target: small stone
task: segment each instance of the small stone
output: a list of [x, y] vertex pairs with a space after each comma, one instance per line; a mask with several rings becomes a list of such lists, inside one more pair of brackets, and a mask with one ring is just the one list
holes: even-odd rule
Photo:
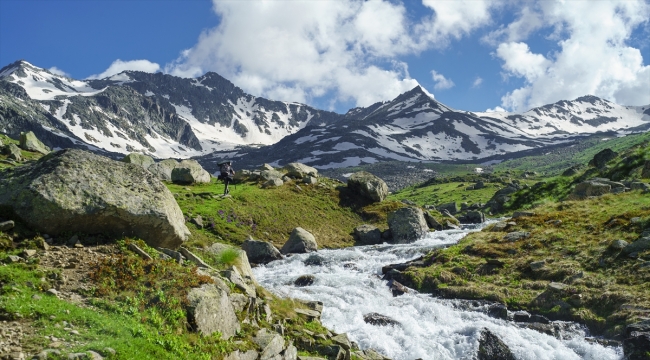
[[56, 289], [52, 288], [46, 291], [46, 293], [54, 296], [58, 296], [59, 294], [59, 293]]
[[41, 296], [37, 295], [39, 294], [34, 294], [32, 297], [32, 299], [37, 301], [42, 299]]
[[72, 330], [68, 332], [72, 335], [80, 335], [79, 331], [76, 330]]
[[555, 282], [552, 282], [548, 284], [547, 289], [552, 291], [559, 292], [563, 292], [568, 286], [564, 284]]
[[0, 231], [6, 231], [11, 229], [15, 226], [14, 221], [10, 220], [8, 221], [0, 222]]
[[539, 261], [531, 262], [530, 265], [531, 270], [536, 271], [542, 269], [545, 265], [546, 264], [545, 260], [543, 260]]
[[609, 248], [610, 247], [613, 250], [621, 250], [627, 246], [628, 244], [629, 243], [623, 240], [613, 240], [610, 244]]
[[24, 258], [29, 258], [34, 256], [35, 254], [36, 256], [37, 251], [32, 249], [27, 249], [23, 251], [22, 254]]
[[513, 242], [527, 238], [530, 236], [530, 232], [514, 231], [516, 232], [511, 232], [506, 235], [503, 239], [509, 242]]
[[23, 260], [21, 257], [13, 255], [9, 255], [5, 260], [6, 263], [17, 263], [23, 261]]

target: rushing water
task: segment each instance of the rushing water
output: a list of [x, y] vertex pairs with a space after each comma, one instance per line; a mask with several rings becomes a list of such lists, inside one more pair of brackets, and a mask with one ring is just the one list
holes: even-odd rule
[[[471, 359], [476, 355], [481, 329], [487, 328], [500, 337], [509, 347], [517, 358], [522, 360], [561, 359], [582, 359], [605, 360], [622, 358], [622, 348], [605, 347], [585, 340], [585, 330], [578, 326], [568, 327], [573, 329], [563, 333], [560, 339], [533, 330], [521, 328], [509, 321], [492, 318], [480, 312], [460, 310], [453, 300], [436, 299], [426, 294], [409, 293], [394, 298], [381, 277], [381, 266], [408, 261], [434, 248], [455, 243], [472, 230], [435, 231], [423, 239], [411, 244], [363, 246], [337, 250], [320, 250], [317, 254], [326, 259], [321, 266], [307, 266], [303, 262], [310, 254], [295, 255], [254, 269], [255, 276], [263, 286], [278, 295], [323, 302], [322, 324], [338, 333], [345, 333], [363, 349], [372, 348], [393, 359]], [[386, 315], [400, 322], [402, 326], [374, 326], [364, 322], [363, 315], [372, 312]], [[292, 283], [299, 277], [306, 274], [312, 274], [316, 277], [313, 286], [297, 287]]]

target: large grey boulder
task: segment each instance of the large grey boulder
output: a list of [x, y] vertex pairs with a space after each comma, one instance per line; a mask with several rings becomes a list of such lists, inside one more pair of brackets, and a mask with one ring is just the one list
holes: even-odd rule
[[138, 153], [131, 153], [127, 155], [121, 160], [123, 162], [135, 164], [147, 169], [152, 165], [154, 164], [154, 162], [153, 158], [147, 155], [142, 154]]
[[283, 246], [280, 250], [281, 254], [298, 253], [306, 253], [310, 252], [317, 251], [318, 247], [317, 243], [314, 236], [310, 232], [300, 227], [296, 227], [298, 228], [294, 228], [287, 242]]
[[423, 211], [419, 208], [415, 207], [405, 207], [388, 214], [388, 224], [391, 231], [394, 243], [408, 243], [413, 242], [421, 238], [428, 233], [429, 228], [424, 217]]
[[601, 151], [595, 155], [588, 165], [593, 166], [599, 169], [600, 169], [604, 168], [607, 163], [608, 162], [618, 156], [618, 153], [617, 153], [612, 150], [608, 148]]
[[359, 245], [371, 245], [378, 244], [382, 243], [381, 232], [377, 227], [368, 224], [364, 224], [354, 228], [354, 234], [357, 240]]
[[172, 182], [180, 184], [209, 183], [211, 179], [210, 174], [195, 160], [183, 160], [172, 170], [171, 177]]
[[46, 155], [50, 153], [51, 149], [43, 144], [35, 135], [32, 131], [28, 131], [30, 132], [20, 134], [19, 144], [20, 148], [28, 151], [37, 152]]
[[282, 259], [282, 255], [278, 249], [272, 244], [268, 242], [255, 240], [249, 238], [242, 244], [242, 248], [246, 253], [248, 258], [252, 263], [257, 264], [265, 264], [270, 262], [276, 260]]
[[236, 334], [240, 329], [240, 324], [228, 296], [226, 292], [211, 284], [205, 284], [198, 288], [193, 288], [187, 295], [188, 304], [187, 308], [188, 320], [195, 330], [201, 334], [207, 336], [218, 331], [222, 334], [222, 339], [228, 339]]
[[348, 178], [347, 186], [351, 190], [366, 198], [375, 202], [381, 202], [388, 196], [388, 187], [384, 181], [378, 177], [368, 172], [361, 171], [353, 174]]
[[650, 249], [650, 236], [646, 237], [644, 237], [640, 238], [626, 246], [621, 251], [625, 254], [629, 254], [641, 252]]
[[572, 192], [569, 196], [569, 199], [581, 199], [592, 196], [600, 196], [610, 192], [613, 187], [609, 184], [603, 183], [597, 181], [589, 180], [577, 184]]
[[478, 224], [485, 222], [485, 216], [482, 212], [478, 211], [469, 211], [463, 216], [458, 218], [461, 223]]
[[318, 177], [318, 170], [312, 167], [305, 165], [301, 163], [289, 163], [282, 168], [287, 172], [287, 176], [295, 178], [303, 178], [307, 176]]
[[166, 181], [172, 181], [172, 171], [179, 165], [178, 161], [171, 159], [166, 159], [159, 162], [152, 164], [147, 169], [153, 174], [161, 180]]
[[272, 169], [270, 170], [263, 170], [261, 171], [259, 176], [262, 180], [267, 181], [275, 179], [277, 179], [281, 181], [281, 179], [283, 176], [283, 174], [276, 170]]
[[116, 161], [81, 150], [67, 149], [47, 155], [34, 164], [0, 172], [0, 212], [8, 212], [18, 217], [35, 230], [52, 235], [67, 233], [106, 234], [118, 236], [132, 236], [141, 238], [152, 247], [176, 248], [190, 236], [182, 213], [170, 191], [150, 173], [139, 166]]
[[479, 346], [477, 354], [477, 360], [516, 360], [510, 349], [508, 347], [501, 339], [485, 327], [481, 332], [479, 342]]

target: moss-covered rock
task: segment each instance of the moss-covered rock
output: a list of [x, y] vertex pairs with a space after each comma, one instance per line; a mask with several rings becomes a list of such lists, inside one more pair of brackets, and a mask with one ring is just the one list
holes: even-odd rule
[[52, 153], [31, 165], [0, 171], [0, 211], [20, 219], [35, 230], [54, 235], [69, 232], [81, 232], [89, 234], [111, 234], [117, 236], [138, 236], [152, 246], [174, 248], [189, 238], [189, 231], [185, 225], [182, 213], [170, 191], [150, 173], [139, 166], [120, 162], [80, 150], [70, 149]]

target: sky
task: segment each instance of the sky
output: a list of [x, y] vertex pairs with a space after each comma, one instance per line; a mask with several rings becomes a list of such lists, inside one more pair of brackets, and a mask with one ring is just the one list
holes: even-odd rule
[[625, 105], [650, 105], [650, 0], [554, 0], [532, 1], [510, 0], [413, 0], [404, 1], [312, 0], [232, 0], [0, 0], [0, 68], [21, 58], [42, 68], [77, 79], [103, 78], [125, 70], [161, 72], [184, 77], [198, 77], [211, 70], [218, 73], [249, 93], [271, 99], [305, 103], [323, 109], [344, 113], [351, 108], [388, 100], [419, 85], [444, 104], [458, 110], [523, 112], [534, 107], [591, 94]]

